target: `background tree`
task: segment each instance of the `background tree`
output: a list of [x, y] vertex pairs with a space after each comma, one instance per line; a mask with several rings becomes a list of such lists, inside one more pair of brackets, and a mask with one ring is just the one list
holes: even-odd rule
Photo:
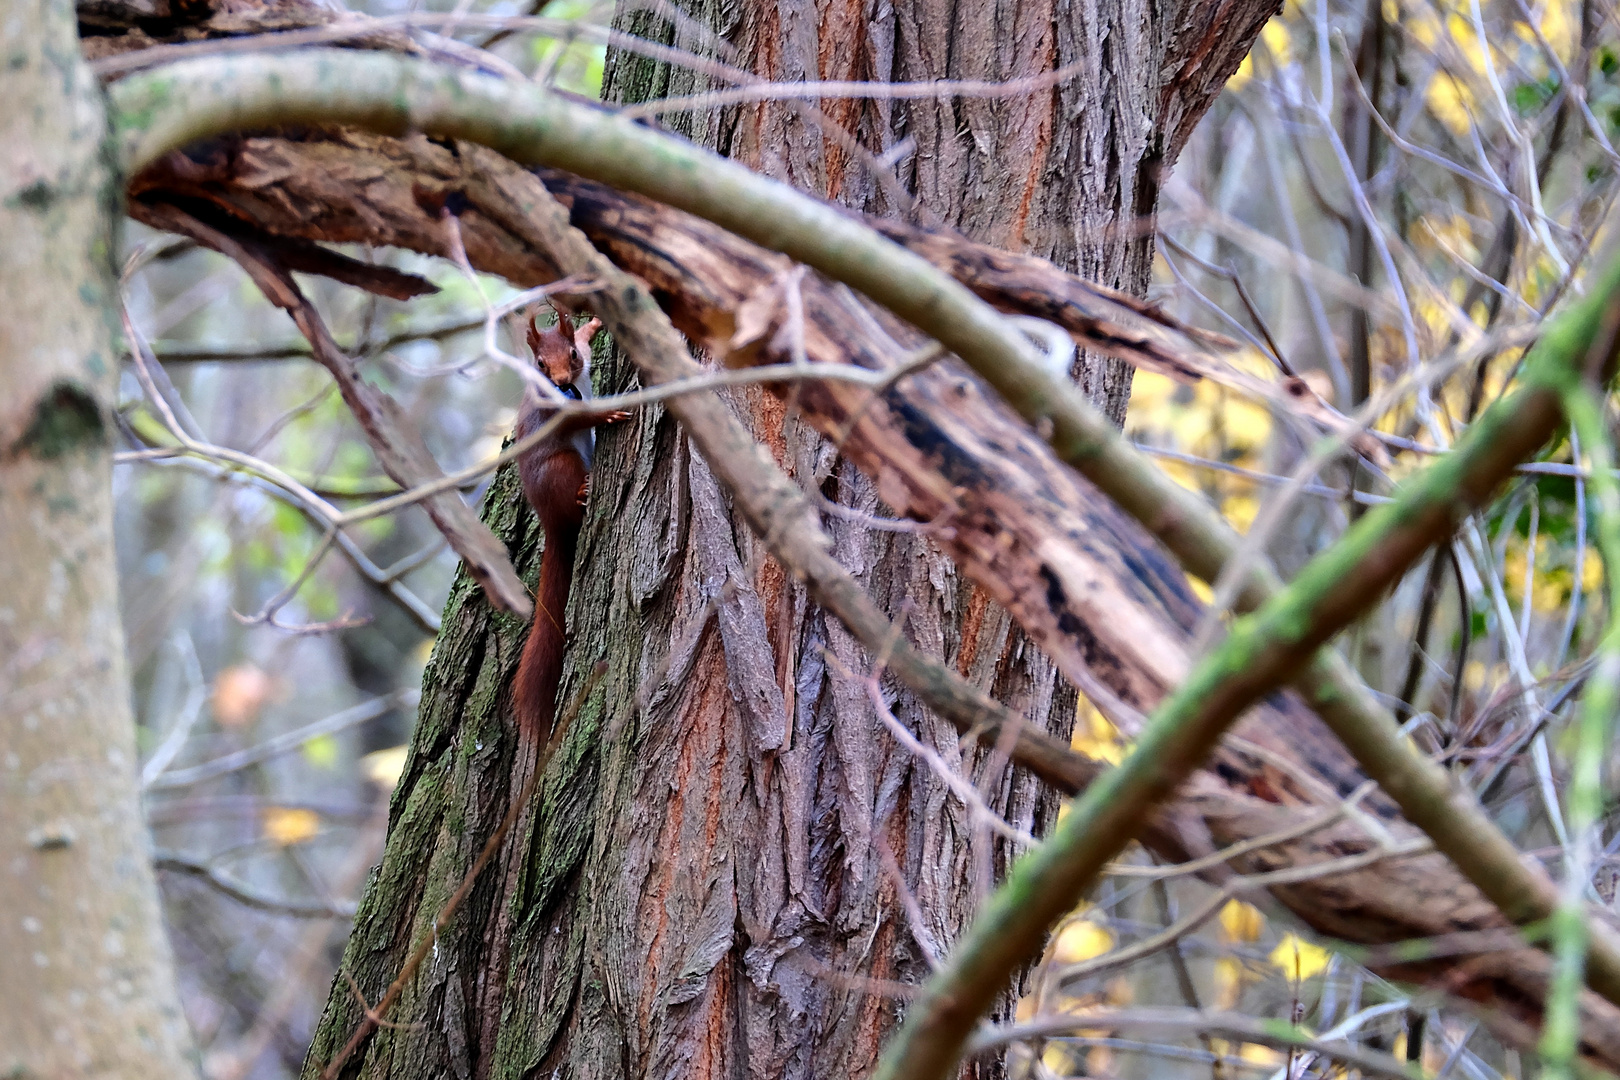
[[0, 811], [6, 823], [0, 845], [0, 945], [11, 959], [0, 995], [0, 1068], [13, 1075], [97, 1076], [174, 1074], [187, 1068], [188, 1037], [161, 922], [146, 832], [136, 814], [135, 747], [114, 576], [108, 408], [117, 368], [109, 321], [114, 290], [115, 176], [106, 148], [106, 114], [92, 78], [80, 59], [68, 5], [20, 4], [7, 15], [8, 60], [0, 85], [17, 108], [0, 125], [9, 150], [0, 171], [0, 238], [9, 254], [0, 270], [0, 292], [10, 304], [40, 315], [0, 319], [0, 541], [9, 580], [0, 610]]

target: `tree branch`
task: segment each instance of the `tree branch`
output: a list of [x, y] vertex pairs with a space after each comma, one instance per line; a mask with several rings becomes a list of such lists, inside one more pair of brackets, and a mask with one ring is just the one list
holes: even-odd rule
[[[355, 369], [354, 361], [339, 348], [313, 304], [306, 298], [275, 250], [267, 250], [250, 239], [231, 236], [172, 206], [160, 206], [151, 211], [168, 230], [189, 236], [236, 261], [270, 302], [286, 311], [310, 344], [315, 358], [328, 369], [387, 475], [405, 489], [443, 479], [443, 474], [416, 428], [388, 393], [366, 382]], [[421, 506], [496, 606], [524, 618], [533, 610], [527, 590], [512, 565], [503, 545], [455, 490], [448, 490], [423, 499]]]
[[850, 285], [927, 333], [992, 379], [998, 390], [1025, 400], [1084, 401], [1080, 390], [1047, 377], [1031, 344], [983, 301], [929, 262], [883, 239], [851, 215], [736, 164], [597, 108], [564, 98], [542, 88], [374, 52], [322, 49], [281, 56], [216, 57], [182, 62], [135, 74], [109, 87], [121, 162], [133, 175], [171, 151], [212, 135], [296, 123], [352, 124], [383, 133], [419, 132], [477, 142], [520, 162], [565, 169], [696, 214]]
[[[1598, 943], [1588, 928], [1585, 899], [1592, 880], [1594, 852], [1602, 845], [1600, 829], [1604, 810], [1603, 770], [1611, 745], [1614, 716], [1620, 705], [1620, 491], [1612, 474], [1613, 447], [1599, 390], [1584, 381], [1564, 388], [1564, 410], [1591, 463], [1591, 492], [1597, 505], [1596, 532], [1608, 582], [1609, 608], [1606, 629], [1598, 645], [1595, 668], [1587, 683], [1578, 724], [1568, 799], [1568, 820], [1574, 854], [1566, 868], [1562, 899], [1551, 917], [1552, 943], [1557, 965], [1548, 996], [1541, 1048], [1545, 1076], [1559, 1080], [1569, 1078], [1580, 1041], [1579, 996], [1586, 965], [1605, 962], [1595, 955]], [[1607, 313], [1605, 352], [1612, 352], [1620, 321], [1620, 305], [1612, 305]]]
[[[1254, 614], [1235, 621], [1228, 636], [1159, 708], [1128, 758], [1079, 797], [1048, 841], [1016, 864], [907, 1017], [875, 1073], [876, 1079], [947, 1077], [959, 1062], [974, 1025], [1018, 966], [1039, 950], [1050, 928], [1074, 905], [1109, 860], [1130, 842], [1146, 809], [1158, 805], [1203, 760], [1227, 726], [1250, 704], [1288, 679], [1320, 646], [1381, 595], [1428, 546], [1446, 537], [1495, 490], [1516, 463], [1543, 444], [1558, 416], [1558, 389], [1576, 382], [1594, 334], [1620, 289], [1619, 259], [1585, 301], [1558, 319], [1526, 362], [1523, 388], [1491, 407], [1447, 456], [1411, 480], [1396, 502], [1373, 510]], [[1620, 946], [1606, 926], [1587, 919], [1592, 945], [1589, 984], [1612, 1002], [1620, 1002]], [[1509, 917], [1550, 916], [1559, 900], [1550, 884], [1535, 897], [1518, 897]]]
[[304, 919], [350, 919], [355, 915], [356, 904], [348, 900], [331, 903], [320, 901], [300, 901], [269, 896], [255, 890], [208, 863], [195, 860], [174, 852], [158, 851], [152, 856], [155, 870], [177, 873], [201, 880], [213, 889], [245, 906], [271, 914]]
[[971, 1052], [985, 1052], [1020, 1040], [1058, 1037], [1072, 1033], [1118, 1030], [1158, 1031], [1212, 1036], [1284, 1050], [1308, 1050], [1366, 1075], [1398, 1080], [1414, 1080], [1422, 1071], [1390, 1055], [1360, 1047], [1344, 1040], [1318, 1038], [1308, 1031], [1285, 1022], [1252, 1017], [1240, 1013], [1168, 1008], [1136, 1008], [1132, 1009], [1101, 1009], [1077, 1015], [1041, 1018], [993, 1031], [974, 1039]]

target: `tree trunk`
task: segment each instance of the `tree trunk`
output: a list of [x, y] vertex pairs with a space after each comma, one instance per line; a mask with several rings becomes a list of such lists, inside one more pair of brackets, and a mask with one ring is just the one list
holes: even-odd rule
[[136, 749], [118, 607], [112, 535], [110, 415], [119, 366], [109, 323], [118, 302], [114, 259], [122, 196], [111, 163], [102, 94], [79, 54], [70, 3], [51, 1], [8, 5], [0, 86], [7, 104], [0, 121], [0, 299], [0, 547], [7, 575], [0, 597], [0, 878], [0, 951], [7, 976], [0, 980], [0, 1076], [56, 1078], [191, 1076], [190, 1044], [161, 918], [136, 780]]
[[[735, 521], [707, 466], [659, 409], [602, 437], [571, 607], [569, 696], [598, 659], [609, 669], [516, 831], [391, 1018], [413, 1026], [376, 1032], [345, 1076], [864, 1076], [899, 1014], [891, 984], [917, 982], [960, 930], [1009, 853], [882, 727], [864, 684], [874, 660], [806, 598]], [[1268, 1], [1221, 14], [1199, 7], [1156, 18], [1146, 5], [946, 5], [927, 0], [889, 5], [708, 5], [692, 16], [724, 36], [727, 60], [768, 79], [1013, 79], [1077, 62], [1078, 74], [1060, 88], [1004, 100], [830, 102], [824, 112], [876, 156], [901, 148], [898, 188], [819, 133], [813, 109], [779, 102], [696, 112], [665, 121], [725, 154], [871, 213], [909, 212], [1139, 293], [1147, 286], [1159, 176], [1273, 7]], [[388, 853], [363, 902], [345, 962], [368, 997], [379, 997], [523, 782], [504, 710], [522, 631], [459, 582], [426, 681], [410, 765], [396, 792]], [[1048, 660], [924, 538], [831, 518], [839, 558], [906, 626], [911, 638], [1041, 725], [1067, 736], [1075, 700]], [[737, 394], [733, 403], [792, 473], [864, 514], [887, 514], [875, 487], [768, 394]], [[955, 733], [887, 679], [881, 691], [895, 716], [949, 761], [960, 763], [1013, 824], [1039, 833], [1053, 804], [994, 754], [962, 754]], [[608, 94], [631, 101], [703, 90], [707, 80], [627, 57], [610, 66]], [[510, 475], [491, 490], [485, 515], [533, 573], [536, 529]], [[325, 1064], [359, 1022], [359, 1005], [341, 980], [335, 987], [305, 1074]], [[1083, 358], [1076, 373], [1118, 421], [1129, 392], [1129, 368]], [[705, 34], [635, 15], [629, 28], [708, 55], [717, 51]]]

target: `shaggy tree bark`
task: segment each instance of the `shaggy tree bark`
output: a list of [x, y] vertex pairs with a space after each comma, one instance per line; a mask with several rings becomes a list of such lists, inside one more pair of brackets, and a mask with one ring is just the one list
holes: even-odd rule
[[0, 949], [7, 976], [0, 980], [0, 1075], [11, 1077], [190, 1076], [190, 1039], [179, 1004], [142, 818], [112, 540], [110, 409], [118, 368], [109, 319], [116, 306], [115, 239], [120, 207], [102, 96], [79, 54], [69, 3], [53, 0], [9, 5], [0, 38], [0, 91], [7, 103], [0, 125], [0, 299], [0, 547], [7, 575], [0, 602]]
[[[576, 662], [610, 661], [605, 700], [583, 714], [536, 820], [525, 820], [498, 876], [480, 884], [466, 922], [445, 939], [395, 1015], [436, 1020], [377, 1033], [359, 1070], [484, 1076], [566, 1064], [581, 1075], [629, 1074], [865, 1072], [894, 1016], [892, 1003], [860, 980], [913, 981], [924, 969], [922, 951], [943, 951], [1002, 855], [878, 727], [860, 681], [872, 661], [733, 526], [717, 485], [657, 411], [605, 442], [572, 620]], [[1097, 14], [1026, 6], [1005, 26], [954, 27], [937, 12], [913, 7], [873, 23], [838, 10], [790, 14], [751, 9], [728, 31], [753, 69], [771, 78], [1010, 78], [1081, 58], [1096, 60], [1075, 83], [1012, 103], [953, 104], [857, 105], [834, 112], [880, 153], [916, 132], [908, 180], [930, 212], [1004, 245], [1024, 246], [1126, 287], [1143, 287], [1151, 245], [1129, 226], [1153, 207], [1157, 168], [1245, 48], [1234, 35], [1192, 99], [1156, 94], [1170, 57], [1170, 33], [1148, 34], [1145, 6], [1130, 26], [1104, 25]], [[363, 907], [347, 960], [362, 988], [386, 985], [415, 914], [435, 909], [516, 785], [501, 703], [517, 636], [462, 588], [452, 603], [429, 681], [411, 767], [400, 787], [389, 853]], [[915, 537], [891, 542], [854, 523], [842, 527], [840, 559], [896, 611], [906, 611], [912, 636], [1019, 710], [1064, 732], [1072, 714], [1050, 662], [1029, 647], [984, 595], [959, 584], [949, 560]], [[711, 144], [866, 210], [892, 208], [876, 182], [805, 126], [803, 110], [768, 104], [718, 118]], [[757, 431], [800, 476], [834, 462], [770, 397], [749, 394], [738, 401]], [[1018, 823], [1037, 827], [1035, 787], [992, 770], [992, 802]], [[338, 990], [311, 1056], [315, 1068], [343, 1042], [357, 1018], [354, 1001]], [[851, 469], [838, 469], [827, 490], [868, 513], [880, 509], [875, 486]], [[900, 693], [893, 710], [950, 755], [955, 735]], [[1128, 370], [1083, 367], [1116, 417], [1123, 413]], [[510, 487], [492, 494], [493, 521], [511, 536], [528, 521]], [[1114, 39], [1117, 68], [1101, 66], [1102, 40]], [[977, 43], [977, 53], [943, 48], [952, 35]], [[921, 921], [903, 915], [902, 891], [917, 901]]]
[[[574, 671], [607, 660], [606, 692], [587, 706], [533, 818], [523, 820], [501, 879], [479, 886], [475, 909], [396, 1013], [429, 1023], [373, 1036], [357, 1074], [568, 1075], [863, 1075], [895, 1018], [894, 1000], [868, 982], [915, 982], [955, 936], [1006, 854], [880, 726], [861, 681], [874, 662], [837, 623], [823, 616], [734, 520], [709, 470], [667, 418], [654, 409], [603, 439], [570, 620]], [[701, 111], [671, 125], [760, 169], [871, 212], [895, 212], [903, 200], [815, 126], [830, 121], [856, 133], [869, 155], [912, 142], [900, 183], [919, 196], [917, 215], [1137, 291], [1146, 285], [1159, 174], [1248, 42], [1192, 5], [1163, 22], [1141, 5], [1068, 8], [1026, 2], [995, 12], [916, 3], [889, 9], [746, 6], [693, 12], [727, 41], [726, 59], [769, 80], [1016, 78], [1078, 61], [1079, 76], [1062, 87], [1003, 102], [837, 103], [825, 115], [780, 103]], [[517, 642], [462, 588], [446, 618], [382, 876], [369, 893], [348, 957], [362, 988], [380, 987], [409, 919], [443, 902], [433, 891], [469, 861], [509, 792], [501, 692]], [[912, 639], [1041, 725], [1066, 735], [1074, 707], [1052, 664], [928, 541], [833, 521], [840, 561], [905, 622]], [[757, 392], [734, 399], [754, 432], [792, 472], [862, 513], [884, 513], [877, 484], [843, 463], [776, 398]], [[1038, 830], [1049, 808], [1030, 780], [978, 755], [991, 803], [1016, 824]], [[610, 94], [634, 100], [704, 89], [708, 81], [628, 58], [610, 73]], [[955, 734], [898, 686], [884, 685], [894, 713], [949, 759], [960, 758]], [[1118, 419], [1129, 391], [1129, 368], [1088, 360], [1078, 372]], [[310, 1059], [316, 1068], [345, 1040], [359, 1014], [339, 989]], [[528, 515], [504, 483], [490, 496], [497, 526], [523, 528]], [[1234, 19], [1252, 34], [1272, 9], [1261, 2]], [[671, 35], [696, 53], [717, 51], [702, 32]]]

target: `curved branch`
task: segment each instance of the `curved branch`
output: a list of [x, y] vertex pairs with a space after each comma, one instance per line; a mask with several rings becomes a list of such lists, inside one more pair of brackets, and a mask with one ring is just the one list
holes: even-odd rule
[[[1050, 929], [1075, 903], [1112, 857], [1135, 837], [1143, 813], [1162, 802], [1201, 762], [1228, 726], [1249, 706], [1309, 663], [1316, 649], [1379, 597], [1429, 545], [1445, 538], [1484, 501], [1519, 461], [1543, 444], [1558, 416], [1559, 390], [1578, 381], [1581, 364], [1620, 286], [1618, 259], [1585, 301], [1558, 319], [1526, 362], [1523, 388], [1489, 409], [1450, 453], [1411, 481], [1396, 502], [1373, 510], [1255, 614], [1236, 620], [1226, 640], [1208, 655], [1157, 711], [1128, 758], [1079, 796], [1048, 841], [1017, 863], [908, 1015], [874, 1075], [879, 1079], [947, 1077], [961, 1058], [975, 1024], [1020, 964], [1039, 950]], [[1611, 1001], [1620, 1001], [1620, 950], [1611, 931], [1589, 918], [1592, 950], [1588, 977], [1591, 987]], [[1550, 884], [1535, 897], [1518, 897], [1510, 916], [1521, 922], [1552, 914], [1560, 899]]]
[[177, 873], [199, 879], [215, 890], [245, 906], [274, 915], [305, 919], [352, 919], [356, 910], [356, 902], [347, 900], [334, 903], [319, 901], [302, 901], [270, 896], [260, 893], [209, 864], [172, 852], [159, 851], [154, 853], [153, 864], [156, 870]]
[[374, 52], [322, 49], [281, 56], [247, 56], [183, 61], [130, 76], [109, 88], [115, 134], [126, 173], [134, 174], [169, 152], [206, 137], [249, 129], [301, 123], [350, 124], [393, 135], [413, 131], [477, 142], [525, 164], [566, 169], [696, 214], [850, 285], [922, 330], [991, 378], [999, 391], [1023, 399], [1085, 400], [1079, 389], [1048, 378], [1031, 344], [985, 302], [927, 261], [884, 239], [849, 214], [741, 166], [607, 112], [534, 86]]

